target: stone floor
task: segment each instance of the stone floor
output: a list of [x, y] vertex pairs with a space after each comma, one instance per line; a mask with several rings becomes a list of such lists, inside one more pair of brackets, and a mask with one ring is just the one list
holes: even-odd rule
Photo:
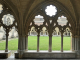
[[19, 59], [10, 58], [6, 59], [0, 59], [1, 60], [80, 60], [80, 59]]

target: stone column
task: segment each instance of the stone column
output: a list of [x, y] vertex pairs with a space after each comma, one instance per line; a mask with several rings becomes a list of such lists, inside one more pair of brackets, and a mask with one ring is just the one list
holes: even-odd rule
[[61, 33], [61, 52], [63, 52], [63, 33]]
[[70, 42], [71, 46], [71, 49], [70, 49], [72, 52], [72, 34], [71, 36], [71, 42], [70, 40], [71, 44]]
[[77, 53], [77, 58], [80, 58], [80, 36], [76, 36], [76, 45], [75, 43], [76, 48], [75, 52]]
[[80, 38], [78, 38], [77, 50], [77, 58], [80, 58]]
[[75, 51], [77, 51], [77, 38], [75, 36]]
[[25, 35], [22, 40], [23, 40], [22, 43], [22, 49], [25, 53]]
[[76, 37], [72, 36], [72, 51], [75, 51], [75, 38]]
[[77, 42], [77, 52], [79, 49], [79, 38], [76, 38]]
[[23, 56], [24, 51], [25, 53], [25, 36], [20, 36], [19, 34], [19, 43], [20, 41], [19, 46], [19, 51], [18, 49], [19, 54], [19, 58], [22, 58]]
[[39, 52], [39, 43], [40, 35], [37, 35], [37, 52]]
[[6, 31], [6, 43], [5, 52], [8, 52], [8, 37], [9, 35]]
[[28, 51], [28, 35], [26, 35], [25, 40], [25, 51]]
[[[18, 49], [17, 52], [19, 52], [20, 46], [19, 46], [20, 45], [20, 41], [18, 36]], [[19, 36], [19, 35], [18, 35]]]
[[52, 35], [49, 35], [49, 52], [52, 52]]

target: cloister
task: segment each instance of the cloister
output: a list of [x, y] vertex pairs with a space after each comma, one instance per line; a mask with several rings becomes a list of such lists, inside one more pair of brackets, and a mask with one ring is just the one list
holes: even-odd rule
[[[80, 17], [79, 19], [80, 14], [79, 9], [80, 11], [80, 1], [78, 0], [0, 0], [0, 27], [3, 27], [4, 30], [6, 34], [5, 33], [6, 37], [6, 42], [5, 51], [4, 53], [0, 53], [1, 58], [2, 57], [6, 57], [7, 59], [10, 55], [10, 51], [8, 49], [8, 39], [9, 33], [12, 29], [14, 27], [18, 34], [18, 49], [16, 50], [17, 52], [15, 54], [15, 58], [21, 58], [19, 59], [24, 58], [73, 58], [71, 59], [76, 58], [80, 58]], [[39, 48], [39, 43], [41, 34], [42, 35], [44, 35], [49, 37], [49, 41], [48, 52], [44, 51], [41, 52]], [[36, 52], [32, 51], [28, 51], [28, 36], [30, 36], [31, 35], [36, 35], [37, 37], [37, 48]], [[61, 50], [60, 52], [56, 51], [52, 51], [52, 37], [56, 35], [59, 36], [61, 36]], [[71, 51], [63, 51], [63, 41], [64, 41], [63, 37], [67, 35], [67, 36], [71, 36]]]

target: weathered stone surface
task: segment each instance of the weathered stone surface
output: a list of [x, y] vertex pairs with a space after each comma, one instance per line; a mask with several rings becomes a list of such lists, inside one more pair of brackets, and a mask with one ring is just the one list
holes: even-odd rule
[[[44, 53], [38, 52], [27, 52], [23, 54], [23, 58], [56, 58], [54, 59], [59, 58], [65, 58], [63, 59], [68, 58], [76, 58], [76, 53], [71, 52], [67, 53], [63, 52], [65, 53], [55, 53], [51, 52], [53, 53], [45, 52], [47, 53], [42, 52]], [[15, 55], [16, 59], [18, 57], [18, 53], [16, 53]]]

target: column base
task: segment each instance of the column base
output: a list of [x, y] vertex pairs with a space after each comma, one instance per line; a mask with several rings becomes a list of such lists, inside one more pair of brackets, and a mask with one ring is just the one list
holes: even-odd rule
[[80, 58], [80, 51], [75, 51], [77, 55], [77, 58]]
[[39, 52], [39, 50], [36, 51]]
[[11, 55], [11, 51], [7, 52], [4, 52], [0, 53], [0, 59], [4, 59], [10, 57]]
[[70, 50], [73, 52], [75, 52], [75, 50]]
[[52, 49], [47, 50], [50, 52], [52, 52]]
[[23, 59], [23, 55], [25, 51], [25, 50], [18, 50], [20, 60], [22, 57]]
[[60, 51], [63, 52], [63, 50]]
[[18, 48], [18, 52], [23, 52], [24, 54], [25, 50], [19, 50]]
[[5, 52], [8, 52], [8, 49], [5, 49]]
[[28, 51], [28, 49], [25, 49], [25, 51]]

